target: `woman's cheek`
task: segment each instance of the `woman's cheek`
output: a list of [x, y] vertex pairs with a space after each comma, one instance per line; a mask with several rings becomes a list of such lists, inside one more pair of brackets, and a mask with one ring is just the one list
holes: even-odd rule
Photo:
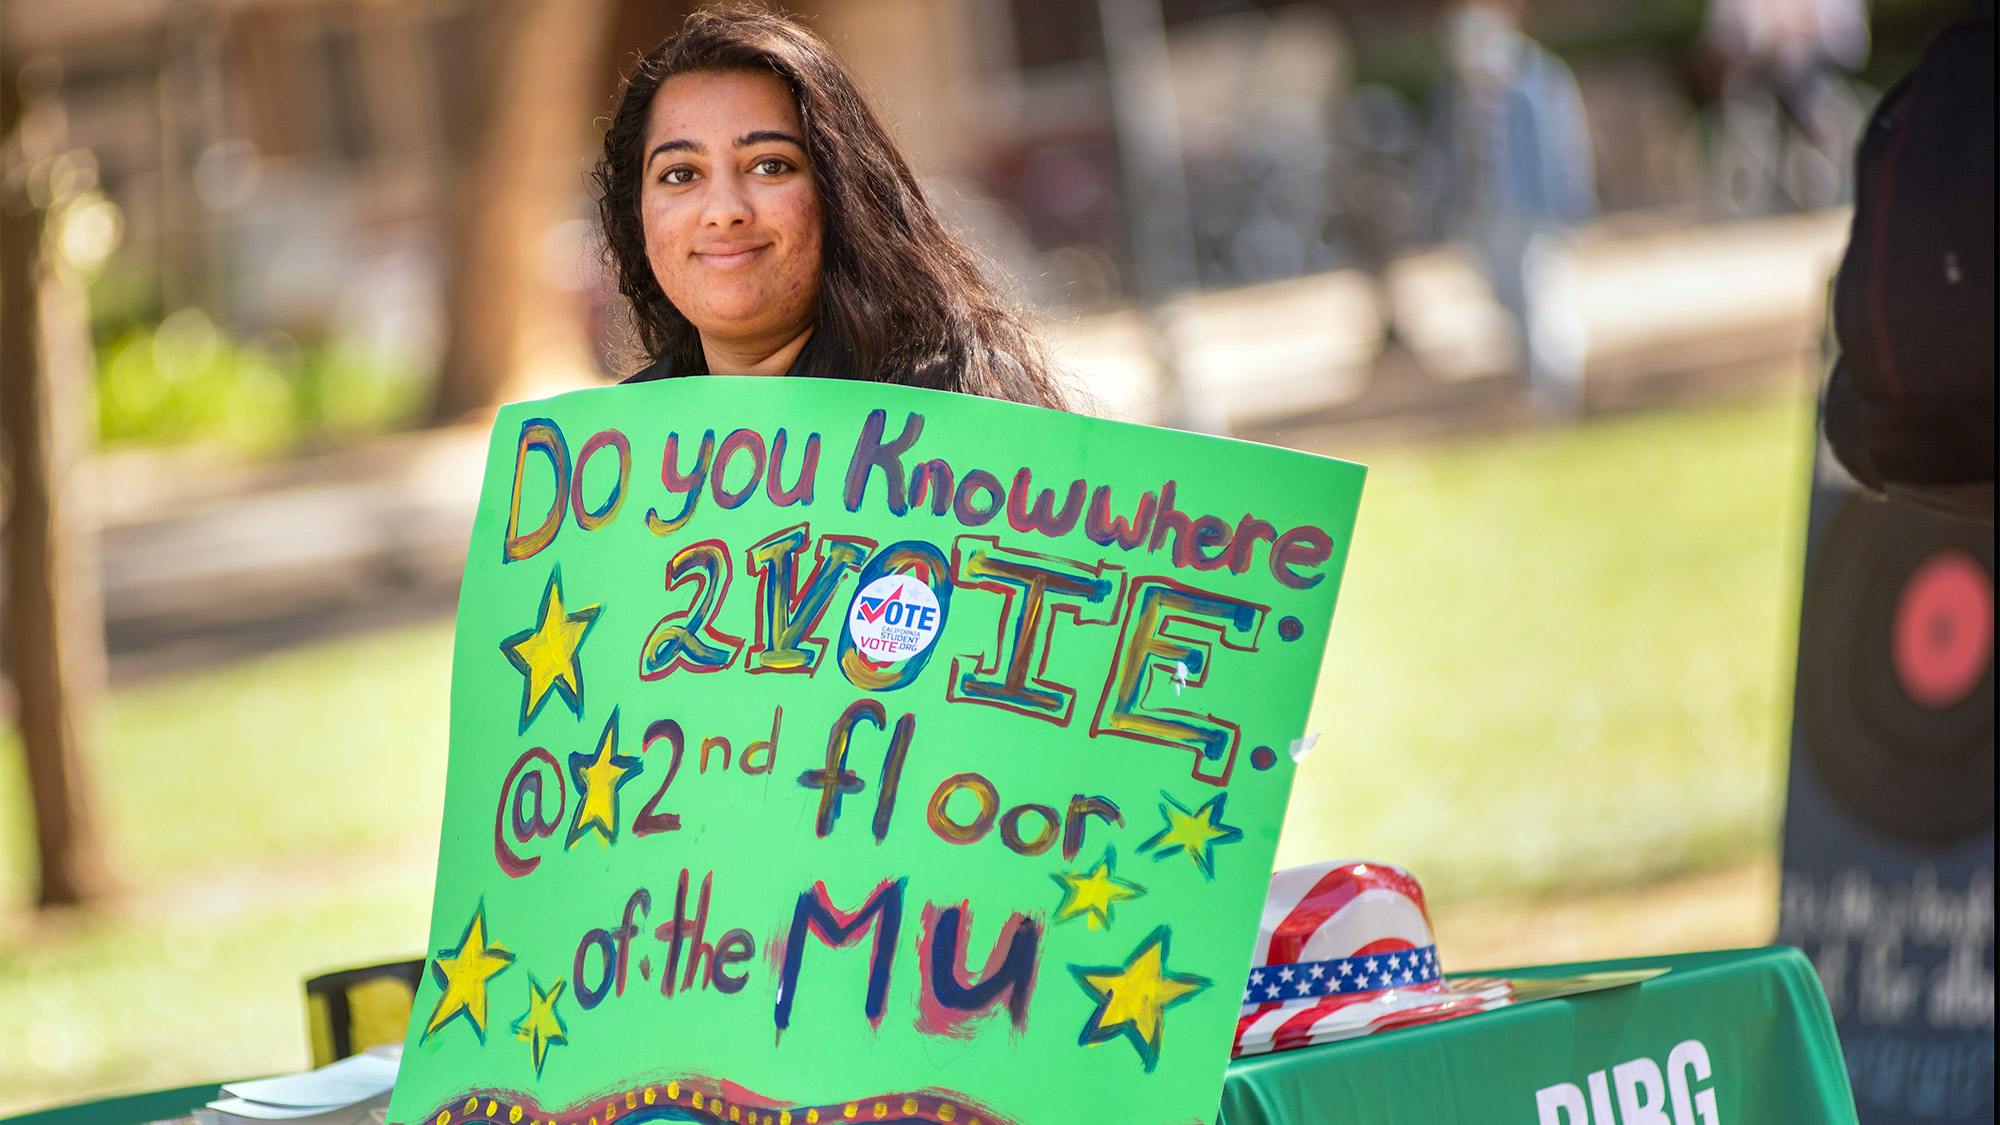
[[677, 274], [684, 256], [675, 252], [686, 240], [677, 229], [671, 208], [663, 206], [657, 201], [647, 201], [642, 206], [641, 215], [647, 257], [656, 277], [664, 283], [668, 277]]
[[823, 265], [823, 217], [817, 191], [809, 193], [801, 205], [797, 228], [800, 232], [798, 243], [800, 248], [794, 286], [810, 288], [816, 294], [819, 287]]

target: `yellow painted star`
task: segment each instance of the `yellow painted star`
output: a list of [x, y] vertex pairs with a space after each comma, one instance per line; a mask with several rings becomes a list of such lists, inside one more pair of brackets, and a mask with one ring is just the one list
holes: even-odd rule
[[565, 847], [572, 847], [589, 832], [598, 831], [606, 844], [616, 843], [618, 821], [618, 790], [644, 769], [639, 758], [617, 755], [618, 709], [614, 708], [594, 753], [571, 753], [568, 758], [577, 793], [576, 811], [567, 835]]
[[566, 982], [559, 979], [546, 991], [542, 990], [531, 972], [528, 979], [530, 994], [530, 1006], [526, 1014], [512, 1025], [518, 1039], [530, 1043], [536, 1074], [539, 1079], [550, 1046], [567, 1044], [566, 1025], [555, 1009]]
[[487, 1022], [487, 981], [507, 968], [516, 958], [502, 946], [488, 944], [482, 899], [456, 947], [439, 950], [431, 964], [432, 974], [442, 993], [427, 1023], [423, 1039], [427, 1039], [456, 1017], [463, 1014], [483, 1043]]
[[512, 665], [525, 677], [519, 730], [525, 731], [554, 691], [580, 719], [582, 712], [583, 677], [580, 662], [580, 647], [596, 621], [602, 606], [592, 605], [571, 613], [564, 604], [559, 564], [552, 571], [543, 595], [537, 626], [506, 638], [499, 647]]
[[1153, 851], [1155, 860], [1163, 859], [1179, 851], [1185, 852], [1207, 879], [1214, 879], [1214, 848], [1219, 845], [1241, 841], [1243, 834], [1240, 829], [1224, 824], [1221, 819], [1228, 793], [1218, 794], [1192, 813], [1163, 791], [1163, 802], [1159, 807], [1167, 826], [1139, 846], [1139, 852]]
[[1149, 1073], [1157, 1064], [1163, 1038], [1165, 1010], [1188, 1000], [1213, 983], [1206, 977], [1170, 972], [1166, 966], [1171, 934], [1168, 926], [1161, 925], [1144, 940], [1123, 966], [1091, 968], [1069, 966], [1081, 986], [1098, 1004], [1079, 1037], [1079, 1045], [1090, 1046], [1123, 1036], [1131, 1042]]
[[1088, 872], [1061, 872], [1052, 874], [1051, 878], [1063, 889], [1063, 898], [1056, 911], [1056, 921], [1061, 922], [1080, 917], [1087, 918], [1087, 927], [1094, 930], [1109, 926], [1113, 904], [1130, 900], [1145, 894], [1145, 887], [1115, 877], [1116, 854], [1113, 848], [1107, 847], [1103, 859]]

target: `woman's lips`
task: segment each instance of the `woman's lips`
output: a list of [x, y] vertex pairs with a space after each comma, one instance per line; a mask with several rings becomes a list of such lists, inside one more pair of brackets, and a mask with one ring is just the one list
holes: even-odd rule
[[743, 246], [723, 246], [693, 252], [697, 261], [708, 268], [726, 270], [746, 265], [763, 250], [768, 247], [768, 243]]

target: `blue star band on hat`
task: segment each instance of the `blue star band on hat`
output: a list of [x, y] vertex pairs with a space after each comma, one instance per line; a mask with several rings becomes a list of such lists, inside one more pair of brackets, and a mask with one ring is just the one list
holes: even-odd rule
[[1432, 983], [1441, 977], [1434, 944], [1397, 952], [1253, 968], [1243, 1003], [1266, 1003], [1372, 991]]

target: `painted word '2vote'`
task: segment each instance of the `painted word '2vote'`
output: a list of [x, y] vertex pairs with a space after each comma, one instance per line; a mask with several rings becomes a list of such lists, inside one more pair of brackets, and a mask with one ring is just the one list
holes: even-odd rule
[[[747, 567], [757, 578], [754, 642], [724, 632], [715, 624], [734, 578], [733, 552], [719, 538], [680, 547], [667, 564], [666, 589], [690, 588], [687, 606], [662, 617], [641, 645], [640, 676], [653, 681], [677, 671], [716, 672], [742, 661], [748, 672], [816, 673], [829, 642], [813, 635], [836, 594], [856, 571], [861, 589], [887, 574], [910, 574], [931, 586], [941, 629], [954, 589], [977, 589], [1001, 595], [1008, 607], [996, 661], [955, 662], [946, 686], [949, 701], [989, 705], [1068, 726], [1077, 692], [1042, 676], [1057, 615], [1067, 612], [1078, 624], [1125, 625], [1090, 731], [1194, 751], [1194, 777], [1225, 785], [1235, 756], [1237, 727], [1152, 712], [1141, 704], [1150, 668], [1173, 667], [1181, 686], [1198, 686], [1205, 675], [1210, 643], [1169, 633], [1169, 625], [1201, 622], [1228, 648], [1252, 652], [1267, 608], [1183, 585], [1164, 576], [1127, 581], [1122, 568], [1003, 548], [990, 536], [960, 535], [949, 559], [933, 544], [912, 539], [883, 547], [858, 536], [821, 535], [816, 542], [801, 523], [767, 536], [745, 551]], [[521, 562], [552, 542], [570, 507], [580, 528], [593, 531], [617, 516], [629, 471], [629, 445], [618, 431], [599, 432], [579, 452], [573, 472], [560, 430], [540, 418], [525, 425], [519, 443], [505, 554]], [[735, 508], [752, 494], [766, 467], [762, 437], [737, 430], [715, 451], [712, 435], [705, 440], [694, 475], [674, 472], [676, 436], [668, 439], [666, 483], [688, 497], [680, 514], [664, 522], [649, 510], [646, 522], [655, 531], [682, 528], [693, 516], [702, 478], [710, 484], [719, 507]], [[930, 481], [941, 490], [951, 474], [941, 461], [924, 462], [906, 498], [900, 464], [884, 465], [922, 429], [917, 415], [896, 442], [881, 443], [879, 412], [871, 416], [849, 477], [847, 507], [858, 510], [866, 478], [877, 469], [888, 478], [891, 509], [900, 515]], [[879, 664], [843, 629], [834, 661], [851, 684], [871, 692], [893, 691], [914, 682], [933, 654], [929, 648], [900, 663]], [[1050, 492], [1027, 508], [1025, 469], [1016, 478], [1016, 497], [1006, 501], [1011, 524], [1052, 534], [1073, 525], [1084, 485], [1076, 481], [1059, 517]], [[544, 453], [555, 470], [556, 503], [539, 529], [519, 532], [522, 483], [530, 453]], [[774, 504], [810, 503], [818, 435], [809, 438], [799, 484], [782, 491], [778, 484], [786, 440], [782, 429], [774, 436], [767, 489]], [[583, 500], [582, 468], [602, 448], [618, 451], [619, 477], [607, 498], [593, 508]], [[1249, 558], [1234, 546], [1211, 560], [1201, 549], [1210, 516], [1199, 518], [1193, 535], [1180, 534], [1172, 557], [1179, 566], [1191, 541], [1195, 568], [1243, 570]], [[1274, 571], [1304, 543], [1318, 562], [1331, 546], [1315, 528], [1301, 528], [1279, 537], [1272, 556]], [[752, 480], [732, 492], [721, 484], [732, 451], [742, 449], [751, 454]], [[1115, 517], [1110, 540], [1129, 551], [1146, 538]], [[1157, 546], [1174, 512], [1169, 481], [1151, 541]], [[1151, 493], [1140, 504], [1139, 524], [1154, 517]], [[1269, 526], [1246, 515], [1250, 531]], [[1013, 519], [1015, 507], [1027, 512], [1025, 523]]]

